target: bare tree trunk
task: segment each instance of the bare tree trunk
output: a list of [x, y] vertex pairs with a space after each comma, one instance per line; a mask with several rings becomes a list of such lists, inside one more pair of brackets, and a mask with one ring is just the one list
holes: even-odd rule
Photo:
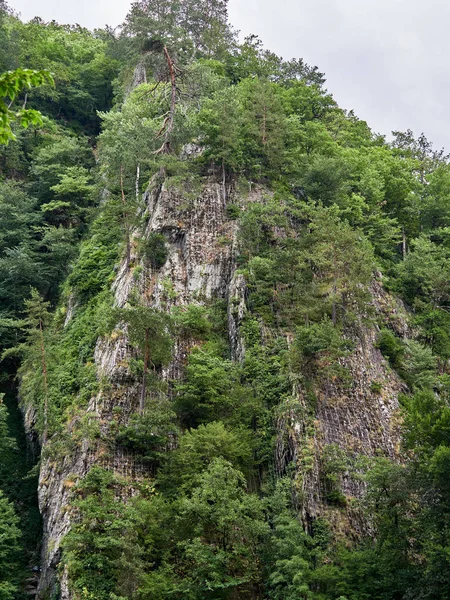
[[136, 181], [135, 185], [136, 193], [136, 198], [137, 206], [139, 205], [140, 187], [140, 163], [137, 164], [136, 175]]
[[145, 407], [146, 389], [146, 382], [148, 370], [149, 354], [149, 331], [150, 330], [146, 329], [145, 334], [145, 344], [144, 363], [143, 376], [141, 393], [140, 404], [140, 414], [142, 415], [144, 411]]
[[167, 63], [169, 71], [171, 83], [171, 102], [169, 114], [164, 123], [161, 133], [164, 132], [164, 144], [154, 154], [169, 154], [171, 151], [171, 137], [174, 127], [174, 121], [176, 109], [177, 97], [176, 78], [175, 65], [169, 54], [167, 47], [164, 47], [164, 53]]
[[120, 171], [120, 180], [121, 190], [123, 209], [123, 217], [125, 226], [126, 244], [126, 267], [129, 268], [131, 261], [131, 253], [130, 230], [128, 220], [128, 216], [126, 199], [124, 190], [123, 179], [123, 166], [121, 166]]
[[48, 438], [48, 386], [47, 369], [46, 360], [44, 339], [43, 332], [42, 320], [40, 318], [39, 323], [40, 335], [41, 357], [43, 374], [44, 382], [44, 422], [43, 441], [43, 445], [45, 444]]
[[225, 161], [226, 160], [222, 159], [222, 182], [223, 198], [223, 202], [225, 208], [227, 200], [226, 181], [226, 176]]

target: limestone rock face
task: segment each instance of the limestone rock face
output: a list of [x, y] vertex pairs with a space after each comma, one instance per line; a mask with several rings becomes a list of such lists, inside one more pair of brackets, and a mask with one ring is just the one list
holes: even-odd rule
[[[347, 372], [347, 382], [322, 380], [318, 372], [313, 398], [299, 385], [294, 391], [293, 407], [280, 419], [277, 451], [278, 467], [281, 472], [287, 463], [293, 460], [296, 464], [299, 503], [305, 525], [326, 512], [329, 520], [333, 521], [332, 509], [327, 501], [326, 462], [327, 450], [338, 452], [352, 463], [361, 456], [370, 457], [384, 456], [400, 461], [401, 424], [398, 399], [399, 394], [406, 392], [406, 386], [391, 368], [376, 346], [379, 321], [405, 337], [412, 333], [408, 329], [406, 312], [402, 304], [385, 292], [379, 282], [374, 282], [371, 288], [373, 317], [371, 321], [362, 322], [355, 326], [350, 336], [354, 345], [351, 354], [340, 361]], [[351, 501], [362, 496], [366, 485], [349, 469], [343, 471], [339, 476], [338, 488], [343, 502], [338, 508], [340, 518], [346, 520], [346, 530], [357, 535], [369, 527], [352, 508]]]
[[136, 67], [133, 74], [133, 78], [128, 88], [127, 93], [129, 94], [137, 87], [142, 84], [147, 83], [147, 73], [145, 65], [143, 62], [139, 62]]
[[[124, 261], [119, 270], [113, 288], [116, 306], [123, 307], [132, 294], [137, 294], [150, 306], [168, 311], [173, 306], [183, 306], [194, 302], [203, 303], [211, 299], [227, 300], [230, 293], [235, 294], [236, 286], [229, 285], [234, 281], [236, 225], [226, 217], [226, 204], [233, 199], [232, 192], [228, 194], [229, 200], [225, 199], [222, 184], [210, 180], [197, 196], [187, 198], [182, 192], [159, 185], [145, 194], [147, 226], [146, 233], [158, 232], [167, 238], [168, 255], [165, 265], [157, 271], [140, 262], [136, 252], [138, 240], [134, 238], [131, 259], [135, 267], [128, 268]], [[86, 475], [93, 464], [105, 465], [124, 475], [139, 476], [140, 468], [131, 457], [122, 452], [113, 452], [106, 464], [103, 458], [104, 450], [100, 444], [79, 438], [78, 421], [74, 420], [69, 426], [68, 436], [78, 441], [70, 445], [65, 457], [53, 460], [51, 456], [52, 440], [49, 444], [50, 457], [43, 458], [40, 477], [39, 494], [40, 509], [44, 520], [44, 534], [41, 578], [39, 592], [40, 599], [56, 584], [61, 541], [70, 527], [69, 505], [71, 489], [76, 481]], [[108, 438], [109, 424], [118, 413], [122, 425], [138, 409], [140, 388], [129, 370], [129, 361], [133, 354], [125, 334], [112, 339], [99, 339], [95, 351], [95, 361], [99, 378], [109, 382], [108, 390], [91, 399], [85, 418], [99, 426], [104, 438]], [[172, 380], [182, 376], [189, 348], [180, 339], [175, 345], [173, 360], [161, 376]], [[66, 600], [71, 597], [65, 573], [59, 573], [61, 598]], [[236, 347], [240, 345], [236, 323], [233, 335]]]
[[[232, 187], [225, 191], [222, 184], [211, 178], [197, 194], [182, 192], [156, 182], [145, 195], [146, 236], [154, 231], [167, 237], [168, 258], [162, 268], [154, 269], [139, 259], [137, 236], [132, 239], [131, 264], [121, 263], [113, 288], [116, 306], [123, 307], [135, 295], [149, 306], [168, 311], [173, 307], [217, 299], [227, 302], [229, 335], [232, 360], [245, 360], [245, 347], [239, 331], [246, 312], [246, 281], [236, 268], [237, 224], [227, 217], [227, 203], [242, 205], [243, 201]], [[345, 361], [353, 382], [350, 387], [329, 384], [318, 388], [314, 416], [307, 410], [304, 389], [295, 389], [293, 406], [279, 422], [277, 462], [281, 472], [289, 461], [296, 461], [303, 513], [306, 520], [320, 515], [324, 505], [322, 477], [321, 451], [326, 446], [335, 445], [349, 453], [396, 455], [398, 442], [397, 397], [403, 387], [375, 346], [376, 327], [362, 326], [355, 334], [355, 349]], [[67, 436], [70, 440], [64, 458], [52, 451], [55, 440], [50, 440], [43, 455], [39, 489], [39, 502], [44, 521], [42, 573], [38, 595], [41, 600], [54, 590], [58, 578], [61, 599], [70, 600], [71, 596], [65, 572], [58, 571], [61, 541], [70, 528], [70, 494], [77, 480], [85, 476], [93, 464], [100, 464], [132, 479], [144, 475], [143, 467], [124, 451], [110, 447], [106, 450], [102, 442], [84, 438], [80, 415], [69, 422]], [[92, 398], [83, 417], [84, 424], [91, 423], [100, 429], [102, 441], [106, 439], [113, 419], [124, 425], [138, 409], [140, 386], [130, 371], [129, 364], [133, 354], [124, 331], [107, 339], [99, 339], [95, 351], [95, 361], [99, 380], [107, 383], [103, 392]], [[376, 284], [372, 293], [375, 311], [386, 319], [394, 319], [401, 330], [403, 321], [401, 309], [383, 291], [381, 285]], [[176, 340], [171, 364], [161, 374], [167, 381], [182, 378], [190, 349], [188, 341]], [[347, 496], [359, 496], [363, 490], [361, 484], [343, 474], [342, 491]], [[253, 188], [246, 202], [262, 201], [263, 191]], [[71, 318], [76, 318], [76, 307], [71, 307]], [[307, 468], [305, 458], [308, 453], [312, 457]]]

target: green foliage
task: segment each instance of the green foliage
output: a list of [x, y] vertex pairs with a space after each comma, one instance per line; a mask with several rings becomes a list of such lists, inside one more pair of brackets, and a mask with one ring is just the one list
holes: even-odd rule
[[237, 86], [217, 91], [213, 98], [205, 100], [197, 118], [198, 123], [205, 140], [206, 149], [204, 159], [215, 161], [236, 172], [244, 171], [252, 177], [261, 176], [263, 172], [270, 172], [280, 167], [284, 148], [283, 136], [286, 126], [280, 92], [276, 86], [265, 81], [245, 79]]
[[78, 301], [85, 302], [105, 290], [109, 289], [114, 275], [114, 268], [119, 258], [119, 243], [121, 239], [120, 228], [117, 222], [117, 204], [113, 201], [109, 201], [91, 227], [89, 238], [82, 243], [78, 257], [68, 277], [66, 286], [74, 294]]
[[[64, 539], [63, 548], [69, 576], [75, 592], [78, 596], [106, 600], [111, 598], [111, 593], [116, 593], [120, 570], [131, 567], [140, 560], [136, 543], [133, 519], [126, 507], [115, 494], [121, 488], [112, 473], [95, 466], [78, 486], [78, 499], [73, 503], [74, 523], [69, 534]], [[127, 563], [132, 552], [131, 564]]]
[[402, 373], [405, 379], [409, 384], [411, 388], [427, 389], [432, 388], [435, 382], [436, 374], [437, 360], [430, 348], [415, 340], [407, 340], [405, 343], [405, 354], [403, 364]]
[[19, 554], [21, 550], [20, 542], [21, 534], [18, 526], [19, 522], [13, 507], [0, 490], [0, 596], [1, 600], [14, 600], [17, 591], [17, 587]]
[[396, 267], [396, 279], [393, 287], [400, 292], [416, 313], [416, 321], [422, 328], [421, 338], [439, 355], [445, 358], [450, 355], [450, 346], [448, 336], [448, 317], [449, 295], [447, 274], [448, 266], [448, 256], [447, 239], [445, 230], [436, 230], [435, 242], [428, 236], [423, 235], [414, 240], [411, 244], [411, 250], [403, 262]]
[[[24, 88], [29, 90], [33, 87], [49, 84], [54, 84], [53, 76], [47, 71], [43, 70], [38, 71], [29, 69], [18, 68], [14, 71], [9, 71], [0, 75], [0, 98], [8, 98], [11, 104], [13, 103]], [[11, 126], [12, 121], [18, 121], [21, 127], [27, 128], [29, 125], [40, 126], [44, 122], [40, 112], [36, 110], [23, 108], [16, 110], [11, 109], [9, 103], [2, 101], [0, 104], [0, 144], [8, 144], [10, 140], [16, 139]]]
[[230, 54], [227, 58], [227, 68], [231, 79], [234, 83], [243, 79], [258, 77], [262, 79], [274, 80], [289, 87], [301, 80], [301, 82], [319, 88], [325, 81], [323, 73], [319, 72], [317, 67], [310, 67], [301, 59], [294, 59], [290, 61], [285, 61], [264, 47], [260, 38], [254, 34], [245, 38], [244, 43], [237, 47], [237, 51]]
[[198, 478], [214, 460], [221, 458], [229, 462], [236, 468], [248, 473], [252, 460], [251, 438], [245, 429], [235, 430], [226, 428], [222, 422], [212, 422], [187, 432], [180, 438], [179, 447], [169, 456], [163, 480], [163, 484], [171, 490], [192, 490], [198, 483]]
[[239, 218], [241, 213], [241, 211], [240, 207], [236, 204], [228, 204], [226, 208], [226, 212], [227, 216], [230, 220], [235, 220]]
[[168, 314], [143, 305], [136, 305], [132, 307], [112, 309], [109, 321], [109, 330], [121, 324], [125, 326], [129, 342], [140, 352], [139, 361], [136, 365], [142, 378], [141, 394], [139, 407], [141, 415], [145, 412], [147, 392], [147, 386], [151, 367], [154, 372], [159, 368], [168, 364], [171, 357], [173, 342], [171, 335], [171, 320]]
[[94, 157], [85, 139], [67, 135], [60, 131], [54, 131], [36, 151], [30, 173], [33, 181], [32, 187], [40, 201], [40, 209], [44, 216], [45, 221], [55, 226], [62, 225], [67, 228], [77, 227], [81, 230], [88, 219], [92, 204], [94, 193], [92, 174], [92, 168], [94, 164]]
[[377, 381], [372, 381], [370, 385], [370, 390], [375, 394], [379, 394], [382, 392], [383, 386], [381, 382]]
[[405, 298], [413, 305], [416, 300], [424, 299], [436, 306], [445, 306], [449, 298], [447, 286], [448, 253], [447, 249], [432, 242], [428, 237], [423, 236], [411, 242], [411, 251], [406, 258], [398, 267], [398, 286]]
[[308, 583], [311, 568], [309, 562], [309, 550], [307, 546], [307, 537], [302, 526], [293, 515], [282, 514], [277, 517], [274, 536], [272, 541], [273, 549], [272, 562], [269, 576], [270, 598], [277, 600], [294, 600], [298, 598], [310, 598], [311, 594]]
[[424, 452], [432, 451], [434, 449], [443, 447], [450, 444], [450, 408], [447, 401], [441, 398], [431, 391], [420, 391], [410, 398], [405, 399], [407, 410], [405, 421], [406, 429], [406, 441], [408, 446], [416, 449], [418, 457]]
[[325, 497], [327, 502], [332, 505], [345, 506], [347, 501], [340, 489], [340, 483], [342, 475], [349, 470], [350, 463], [349, 458], [343, 450], [338, 445], [327, 445], [323, 450], [322, 457], [323, 467], [322, 467], [324, 482]]
[[436, 376], [437, 360], [430, 347], [425, 346], [416, 340], [410, 339], [405, 341], [401, 340], [391, 331], [386, 329], [381, 329], [378, 339], [377, 345], [383, 354], [389, 361], [391, 365], [405, 380], [411, 388], [432, 388], [436, 382]]
[[155, 367], [167, 364], [171, 356], [172, 344], [169, 327], [170, 327], [170, 319], [166, 314], [149, 307], [137, 305], [132, 307], [128, 307], [121, 309], [114, 309], [111, 313], [110, 322], [113, 326], [122, 324], [126, 326], [127, 335], [131, 344], [140, 350], [141, 354], [145, 354], [146, 348], [150, 349], [151, 359], [151, 364]]
[[287, 477], [278, 481], [272, 494], [268, 499], [268, 506], [272, 530], [272, 535], [265, 550], [266, 570], [268, 593], [268, 597], [276, 600], [302, 598], [318, 600], [328, 596], [324, 594], [323, 584], [319, 583], [317, 575], [326, 559], [326, 552], [330, 537], [327, 526], [322, 520], [318, 519], [312, 525], [314, 535], [307, 535], [293, 508], [292, 503], [293, 492], [292, 483]]
[[27, 297], [30, 285], [34, 285], [41, 290], [45, 290], [49, 275], [43, 255], [39, 253], [39, 238], [36, 234], [36, 229], [43, 223], [36, 206], [36, 200], [28, 195], [18, 184], [9, 181], [0, 183], [0, 206], [1, 210], [0, 229], [0, 270], [2, 283], [0, 287], [0, 299], [2, 303], [2, 310], [16, 316], [17, 308], [23, 308], [23, 299]]
[[163, 7], [155, 6], [145, 1], [141, 0], [133, 4], [124, 24], [124, 35], [133, 37], [134, 49], [143, 52], [157, 54], [161, 52], [164, 45], [168, 46], [172, 53], [177, 53], [177, 57], [182, 63], [186, 63], [188, 57], [192, 56], [212, 58], [220, 55], [227, 47], [232, 38], [227, 21], [227, 0], [214, 0], [208, 3], [203, 0], [196, 2], [192, 0], [185, 0], [181, 3], [171, 0]]
[[167, 108], [164, 91], [151, 102], [147, 101], [153, 86], [144, 84], [133, 91], [122, 106], [107, 113], [100, 113], [102, 120], [102, 131], [99, 137], [101, 166], [103, 172], [107, 179], [108, 188], [114, 192], [123, 188], [128, 203], [132, 203], [135, 199], [135, 187], [137, 182], [139, 188], [139, 181], [136, 181], [138, 166], [144, 170], [142, 174], [146, 183], [149, 179], [148, 168], [153, 152], [157, 149], [159, 141], [155, 139], [160, 127], [159, 115], [164, 113]]
[[[72, 288], [79, 299], [85, 301], [99, 293], [106, 287], [108, 283], [112, 283], [114, 263], [117, 258], [117, 248], [108, 244], [101, 237], [94, 234], [91, 238], [82, 245], [79, 258], [68, 279], [68, 283]], [[113, 232], [111, 238], [115, 237]]]
[[[8, 413], [6, 407], [3, 403], [3, 395], [0, 399], [0, 449], [3, 457], [7, 457], [9, 453], [17, 449], [15, 441], [10, 435], [7, 420]], [[5, 458], [0, 465], [0, 489], [5, 490], [5, 484], [9, 483], [8, 470], [11, 466]]]
[[91, 134], [98, 132], [99, 120], [96, 111], [106, 110], [110, 107], [112, 99], [112, 82], [116, 75], [119, 63], [108, 55], [107, 44], [101, 38], [78, 26], [59, 25], [54, 21], [47, 23], [38, 18], [25, 24], [17, 20], [10, 20], [12, 37], [20, 37], [20, 42], [15, 58], [19, 65], [25, 64], [32, 69], [44, 69], [51, 72], [55, 83], [54, 88], [48, 85], [31, 92], [29, 99], [31, 104], [49, 116], [68, 122], [73, 129], [84, 130]]
[[194, 348], [189, 357], [189, 362], [186, 372], [186, 380], [177, 386], [178, 396], [176, 402], [177, 409], [185, 425], [194, 426], [204, 422], [218, 420], [228, 417], [234, 409], [237, 401], [230, 392], [238, 385], [236, 372], [231, 361], [225, 360], [217, 355], [217, 351], [214, 345], [210, 343], [200, 347]]
[[198, 598], [205, 597], [229, 597], [231, 592], [245, 594], [258, 580], [260, 565], [252, 559], [259, 546], [269, 532], [268, 526], [264, 521], [262, 504], [258, 496], [245, 493], [245, 480], [242, 474], [224, 459], [218, 458], [213, 460], [200, 479], [199, 484], [190, 496], [181, 500], [179, 508], [179, 520], [181, 528], [188, 526], [190, 530], [190, 538], [179, 544], [189, 568], [189, 576], [182, 587], [186, 592], [188, 597]]
[[[269, 521], [273, 529], [274, 535], [270, 538], [265, 559], [268, 560], [267, 569], [269, 597], [278, 597], [286, 593], [290, 578], [286, 577], [285, 567], [289, 566], [293, 553], [301, 553], [304, 549], [303, 544], [307, 536], [300, 522], [296, 519], [292, 504], [293, 483], [290, 477], [283, 477], [278, 479], [274, 488], [268, 497], [266, 503]], [[296, 583], [302, 581], [302, 572], [298, 569], [300, 561], [293, 559], [292, 564], [297, 562], [295, 569], [297, 574]], [[294, 534], [291, 540], [289, 535], [285, 535], [286, 529], [292, 529]]]
[[342, 330], [334, 326], [327, 317], [322, 322], [312, 324], [308, 327], [304, 326], [297, 329], [297, 334], [294, 349], [294, 364], [299, 367], [301, 372], [306, 374], [311, 373], [318, 373], [320, 377], [330, 378], [345, 376], [345, 371], [338, 361], [348, 355], [353, 346], [351, 340], [345, 339], [342, 334]]
[[[70, 320], [65, 328], [62, 323], [55, 322], [41, 332], [40, 327], [31, 329], [28, 335], [28, 343], [24, 343], [18, 348], [23, 354], [23, 360], [18, 372], [23, 405], [37, 410], [37, 429], [45, 439], [46, 433], [50, 436], [63, 428], [65, 411], [72, 410], [76, 407], [86, 406], [91, 397], [98, 391], [99, 385], [93, 360], [95, 345], [98, 338], [105, 330], [112, 300], [109, 292], [103, 292], [77, 310], [76, 317]], [[58, 315], [64, 319], [65, 315]], [[44, 371], [44, 358], [46, 371]]]
[[198, 478], [196, 485], [191, 492], [170, 503], [156, 496], [137, 498], [127, 506], [117, 497], [123, 485], [110, 473], [95, 466], [78, 486], [73, 508], [75, 522], [64, 542], [64, 555], [73, 588], [80, 596], [87, 592], [87, 597], [110, 598], [113, 591], [133, 597], [140, 583], [140, 598], [161, 597], [169, 592], [180, 598], [228, 597], [235, 589], [246, 593], [257, 583], [259, 567], [251, 558], [262, 545], [270, 530], [264, 521], [262, 502], [254, 495], [245, 493], [244, 476], [223, 458], [214, 458]]
[[400, 339], [390, 330], [386, 329], [382, 329], [379, 334], [377, 342], [377, 346], [385, 357], [388, 359], [392, 367], [397, 370], [401, 370], [402, 361], [402, 357], [404, 353], [404, 345]]
[[264, 520], [262, 503], [257, 496], [245, 492], [243, 475], [224, 459], [217, 458], [213, 460], [200, 477], [193, 491], [172, 504], [168, 510], [176, 512], [175, 523], [166, 522], [174, 539], [166, 547], [166, 558], [154, 571], [146, 574], [141, 593], [144, 598], [162, 598], [167, 592], [177, 598], [229, 598], [236, 594], [246, 598], [255, 590], [259, 577], [260, 566], [253, 558], [263, 544], [270, 530]]
[[[62, 546], [74, 597], [81, 600], [189, 600], [253, 598], [328, 600], [416, 600], [449, 597], [449, 492], [450, 468], [448, 360], [450, 356], [449, 160], [424, 137], [399, 132], [390, 146], [351, 112], [342, 111], [324, 88], [323, 75], [300, 60], [283, 61], [253, 36], [238, 45], [227, 21], [227, 0], [166, 2], [135, 1], [119, 34], [34, 20], [25, 25], [1, 7], [0, 45], [4, 98], [23, 103], [25, 90], [30, 109], [5, 109], [3, 122], [19, 112], [30, 132], [13, 125], [2, 138], [16, 136], [0, 153], [0, 323], [6, 369], [18, 369], [21, 403], [34, 411], [46, 458], [72, 452], [76, 445], [110, 427], [109, 449], [122, 448], [148, 469], [149, 477], [133, 484], [95, 466], [74, 488], [70, 501], [73, 525]], [[378, 279], [403, 298], [412, 312], [413, 339], [399, 339], [386, 323], [379, 333], [378, 347], [407, 385], [410, 395], [402, 398], [406, 463], [394, 464], [386, 459], [360, 460], [334, 445], [327, 445], [319, 458], [320, 483], [335, 529], [339, 529], [340, 510], [350, 502], [341, 493], [341, 479], [352, 466], [366, 479], [367, 494], [357, 509], [365, 511], [374, 536], [340, 543], [324, 521], [304, 514], [307, 528], [300, 522], [301, 486], [291, 447], [280, 448], [280, 437], [306, 418], [305, 449], [316, 418], [313, 394], [347, 382], [348, 374], [342, 366], [362, 328], [372, 325], [371, 282], [375, 271]], [[197, 196], [205, 175], [216, 186], [228, 219], [238, 222], [235, 249], [246, 288], [246, 313], [238, 328], [244, 351], [242, 362], [230, 360], [226, 316], [240, 318], [241, 297], [227, 307], [196, 303], [172, 309], [178, 299], [170, 281], [159, 281], [164, 291], [160, 310], [153, 309], [143, 274], [147, 262], [156, 273], [169, 258], [166, 235], [147, 233], [155, 197], [170, 201], [170, 187], [186, 196], [186, 205]], [[125, 367], [142, 378], [140, 411], [125, 421], [116, 406], [111, 422], [88, 428], [82, 413], [94, 395], [116, 393], [115, 384], [98, 380], [93, 353], [99, 336], [126, 336], [133, 358]], [[18, 451], [7, 426], [4, 406], [0, 404], [0, 486], [16, 504], [24, 531], [28, 523], [18, 500], [25, 472], [10, 469]], [[0, 597], [12, 598], [19, 536], [11, 505], [0, 495], [0, 523], [7, 548], [0, 558]], [[122, 253], [127, 254], [122, 276], [145, 287], [145, 302], [134, 298], [124, 308], [114, 308], [110, 290]], [[186, 356], [182, 380], [157, 382], [176, 345]], [[174, 224], [183, 231], [190, 212], [183, 207]], [[382, 395], [382, 382], [367, 381], [372, 393]], [[295, 397], [300, 386], [309, 405], [302, 407]], [[221, 244], [231, 239], [226, 229], [216, 232]], [[44, 68], [54, 74], [55, 88], [41, 72]], [[242, 187], [239, 199], [233, 199], [238, 177]], [[140, 266], [133, 263], [136, 239]], [[150, 180], [152, 195], [142, 195]]]
[[26, 573], [30, 563], [38, 561], [41, 530], [41, 525], [37, 499], [37, 476], [29, 470], [33, 467], [33, 459], [30, 455], [23, 429], [22, 416], [13, 396], [10, 392], [0, 399], [0, 530], [0, 582], [0, 597], [16, 598], [18, 585]]
[[212, 329], [211, 316], [205, 307], [199, 304], [191, 304], [186, 307], [174, 307], [171, 314], [174, 319], [176, 328], [181, 337], [188, 337], [192, 336], [196, 339], [207, 339]]
[[147, 401], [146, 409], [142, 415], [133, 415], [128, 425], [120, 427], [116, 439], [118, 444], [136, 453], [142, 461], [155, 465], [159, 464], [166, 456], [167, 449], [170, 444], [175, 438], [177, 432], [176, 415], [173, 410], [169, 401], [163, 397], [158, 398], [152, 398]]
[[346, 187], [349, 183], [348, 173], [346, 164], [340, 158], [336, 158], [323, 156], [317, 156], [312, 159], [304, 176], [303, 182], [303, 186], [306, 192], [311, 199], [317, 201], [322, 201], [324, 205], [328, 205], [335, 204], [340, 205], [342, 202], [342, 196], [345, 196], [348, 191]]
[[163, 234], [159, 234], [155, 232], [151, 232], [142, 240], [140, 242], [139, 247], [139, 251], [142, 257], [151, 264], [154, 269], [160, 269], [166, 262], [168, 255], [167, 239]]
[[374, 266], [371, 248], [366, 239], [353, 230], [347, 222], [341, 220], [336, 205], [329, 210], [321, 206], [309, 205], [290, 197], [282, 204], [275, 198], [268, 201], [267, 206], [250, 206], [243, 218], [242, 243], [248, 263], [246, 271], [251, 292], [249, 302], [251, 309], [261, 315], [268, 324], [298, 325], [312, 320], [321, 321], [328, 314], [335, 325], [339, 322], [343, 324], [351, 323], [356, 314], [368, 313], [368, 295], [367, 288]]
[[[48, 318], [49, 302], [53, 308], [59, 298], [60, 286], [77, 254], [77, 245], [86, 228], [96, 201], [93, 184], [94, 140], [86, 140], [98, 127], [97, 109], [108, 110], [111, 100], [113, 68], [101, 73], [106, 45], [89, 32], [55, 24], [47, 25], [38, 18], [25, 25], [0, 3], [0, 53], [3, 73], [0, 77], [2, 90], [0, 141], [10, 144], [0, 149], [0, 264], [0, 307], [3, 353], [10, 358], [2, 363], [1, 384], [13, 377], [19, 364], [17, 354], [22, 357], [20, 373], [22, 409], [36, 410], [36, 428], [44, 442], [47, 431], [51, 435], [62, 426], [64, 410], [79, 400], [82, 404], [98, 384], [91, 356], [98, 336], [98, 299], [88, 308], [78, 306], [77, 320], [64, 330]], [[8, 432], [4, 427], [4, 406], [1, 407], [2, 450], [0, 487], [14, 503], [23, 534], [18, 561], [7, 558], [6, 529], [2, 534], [0, 566], [0, 594], [2, 598], [20, 597], [10, 584], [30, 576], [30, 566], [38, 564], [39, 546], [41, 533], [36, 494], [37, 486], [36, 474], [28, 474], [32, 464], [16, 399], [8, 398]], [[9, 522], [5, 511], [0, 518], [2, 528]], [[93, 92], [91, 104], [85, 91], [88, 87]], [[81, 134], [77, 137], [67, 130], [70, 126]], [[9, 444], [11, 431], [16, 442], [14, 447]], [[33, 435], [33, 445], [37, 448], [37, 431]], [[10, 570], [5, 580], [2, 569]], [[117, 257], [117, 238], [113, 253]], [[59, 120], [59, 125], [52, 121], [52, 116]], [[99, 100], [105, 91], [104, 101]]]

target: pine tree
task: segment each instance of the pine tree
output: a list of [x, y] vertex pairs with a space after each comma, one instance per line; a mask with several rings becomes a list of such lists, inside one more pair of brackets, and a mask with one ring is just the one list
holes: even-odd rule
[[150, 366], [156, 367], [165, 364], [169, 361], [171, 354], [172, 342], [170, 334], [170, 319], [168, 315], [146, 306], [138, 306], [130, 308], [117, 309], [113, 311], [111, 324], [123, 323], [126, 327], [128, 338], [131, 344], [138, 349], [143, 360], [142, 371], [142, 382], [139, 407], [140, 413], [144, 413], [147, 390], [147, 383]]
[[[49, 434], [50, 416], [48, 371], [48, 363], [46, 337], [46, 331], [51, 321], [50, 304], [43, 299], [37, 290], [32, 289], [30, 298], [25, 301], [25, 318], [16, 323], [16, 327], [21, 329], [25, 335], [24, 341], [16, 347], [10, 348], [3, 352], [2, 359], [17, 355], [22, 356], [22, 363], [18, 373], [39, 373], [38, 380], [40, 384], [38, 389], [34, 389], [32, 395], [36, 400], [38, 406], [42, 406], [42, 444], [46, 442]], [[33, 378], [32, 386], [37, 382]]]

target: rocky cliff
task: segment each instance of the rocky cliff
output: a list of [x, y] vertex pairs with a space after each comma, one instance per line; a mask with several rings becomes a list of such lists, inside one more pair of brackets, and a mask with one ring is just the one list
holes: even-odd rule
[[[131, 265], [121, 264], [113, 287], [116, 305], [122, 307], [136, 294], [150, 306], [163, 310], [217, 298], [227, 301], [230, 349], [233, 360], [242, 361], [245, 356], [245, 346], [238, 330], [246, 312], [246, 281], [236, 267], [237, 244], [237, 222], [227, 218], [227, 203], [244, 205], [261, 200], [259, 191], [253, 191], [250, 198], [242, 198], [230, 183], [225, 190], [222, 184], [211, 178], [196, 196], [155, 182], [145, 196], [146, 235], [152, 232], [163, 234], [167, 240], [169, 251], [165, 265], [157, 270], [139, 260], [137, 249], [138, 238], [133, 237]], [[325, 448], [338, 448], [348, 456], [381, 454], [395, 458], [399, 439], [397, 398], [402, 386], [376, 347], [376, 325], [361, 325], [354, 333], [354, 351], [343, 361], [352, 382], [350, 386], [332, 382], [316, 389], [316, 401], [313, 411], [305, 409], [307, 401], [302, 386], [294, 386], [292, 407], [278, 423], [277, 465], [281, 473], [291, 461], [295, 464], [299, 506], [306, 524], [327, 509], [323, 454]], [[80, 434], [80, 416], [67, 424], [67, 436], [73, 439], [64, 457], [52, 451], [57, 442], [53, 439], [44, 450], [40, 477], [39, 500], [45, 526], [41, 578], [38, 597], [44, 599], [59, 578], [62, 600], [71, 598], [66, 575], [59, 567], [61, 541], [70, 527], [70, 497], [76, 481], [85, 475], [93, 464], [100, 464], [133, 481], [149, 474], [131, 453], [107, 444], [111, 422], [126, 424], [139, 405], [139, 386], [128, 366], [134, 353], [122, 331], [107, 338], [100, 338], [94, 351], [98, 377], [103, 383], [101, 392], [92, 398], [83, 420], [97, 428], [100, 434], [89, 439]], [[373, 305], [381, 319], [398, 323], [403, 319], [401, 306], [396, 304], [377, 282], [372, 289]], [[190, 343], [177, 339], [171, 364], [160, 373], [167, 382], [182, 378]], [[339, 487], [345, 498], [359, 497], [364, 487], [348, 472], [339, 473]]]
[[[391, 368], [377, 347], [378, 325], [359, 325], [351, 336], [354, 346], [350, 355], [340, 361], [348, 376], [344, 381], [320, 381], [315, 385], [313, 410], [307, 408], [311, 402], [310, 395], [301, 386], [295, 388], [294, 405], [278, 422], [279, 436], [277, 446], [278, 465], [281, 472], [292, 460], [296, 465], [296, 478], [299, 508], [306, 528], [310, 527], [313, 520], [325, 513], [330, 522], [335, 524], [336, 529], [345, 529], [346, 537], [357, 536], [367, 531], [368, 524], [364, 522], [354, 504], [364, 493], [365, 484], [358, 474], [358, 458], [386, 456], [395, 461], [400, 460], [401, 423], [398, 399], [399, 394], [406, 392], [405, 384]], [[378, 282], [372, 286], [372, 304], [379, 321], [398, 330], [398, 334], [406, 337], [408, 333], [406, 315], [403, 305], [388, 295]]]
[[[136, 237], [131, 258], [135, 268], [128, 268], [125, 262], [121, 265], [114, 284], [115, 304], [120, 307], [125, 305], [132, 294], [137, 292], [151, 306], [166, 310], [175, 305], [184, 305], [193, 302], [201, 303], [212, 298], [226, 299], [239, 293], [241, 287], [234, 277], [235, 265], [234, 257], [236, 228], [235, 223], [226, 218], [226, 202], [222, 185], [211, 180], [194, 199], [187, 200], [184, 194], [173, 189], [167, 189], [163, 184], [157, 185], [145, 195], [147, 224], [146, 231], [162, 233], [167, 237], [169, 252], [165, 265], [156, 272], [142, 263], [139, 278], [135, 274], [139, 260], [136, 253]], [[64, 459], [55, 461], [50, 457], [43, 459], [40, 478], [39, 497], [45, 528], [41, 579], [39, 597], [44, 597], [46, 592], [54, 583], [60, 558], [60, 544], [70, 525], [69, 502], [73, 483], [87, 473], [92, 464], [102, 464], [132, 478], [143, 474], [142, 468], [134, 463], [133, 456], [104, 450], [103, 445], [82, 439]], [[120, 419], [124, 424], [137, 409], [139, 402], [139, 388], [127, 367], [133, 352], [124, 335], [107, 340], [99, 339], [94, 356], [99, 378], [109, 382], [108, 390], [91, 399], [86, 418], [100, 425], [103, 440], [108, 438], [108, 428], [116, 408], [121, 408]], [[176, 379], [182, 375], [188, 349], [182, 341], [177, 341], [172, 362], [162, 375], [165, 379]], [[230, 328], [235, 355], [242, 354], [237, 325], [230, 313]], [[66, 576], [62, 573], [61, 598], [70, 599]], [[69, 423], [69, 436], [74, 434], [77, 423]], [[234, 191], [228, 190], [227, 197], [231, 200]]]

